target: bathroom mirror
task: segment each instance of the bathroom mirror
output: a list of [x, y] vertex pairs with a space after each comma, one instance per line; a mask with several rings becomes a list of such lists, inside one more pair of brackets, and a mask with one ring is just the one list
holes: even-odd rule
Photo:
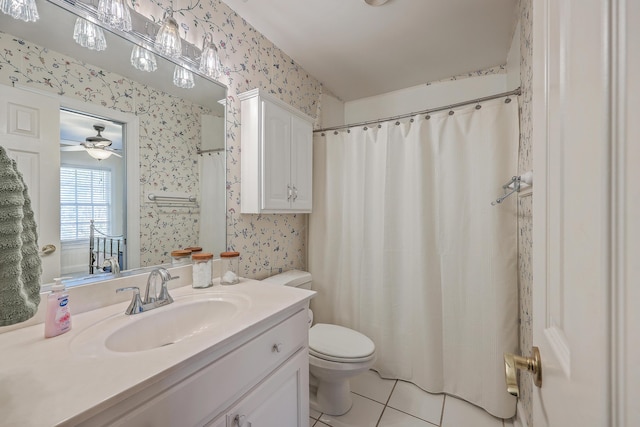
[[[129, 244], [138, 237], [136, 253], [122, 260], [128, 270], [147, 267], [170, 262], [170, 251], [190, 246], [198, 246], [217, 255], [226, 249], [225, 164], [225, 86], [197, 72], [197, 50], [183, 42], [183, 53], [189, 57], [174, 61], [157, 54], [148, 42], [154, 31], [144, 17], [132, 11], [132, 19], [144, 28], [147, 39], [136, 33], [115, 33], [103, 27], [108, 49], [98, 52], [84, 48], [73, 41], [74, 24], [79, 16], [97, 23], [84, 4], [56, 0], [37, 2], [40, 20], [29, 24], [0, 13], [0, 40], [4, 53], [0, 57], [0, 74], [4, 68], [3, 84], [14, 83], [17, 88], [60, 94], [62, 99], [72, 99], [67, 105], [61, 100], [62, 107], [90, 116], [89, 122], [114, 120], [131, 127], [135, 123], [138, 128], [124, 136], [122, 155], [137, 165], [137, 174], [126, 174], [125, 190], [137, 195], [139, 204], [123, 202], [127, 209], [126, 218], [139, 218], [139, 224], [125, 224], [123, 229]], [[131, 64], [131, 51], [136, 44], [143, 45], [155, 54], [158, 69], [151, 72], [137, 70]], [[194, 75], [194, 88], [186, 89], [175, 86], [172, 79], [177, 63]], [[80, 284], [110, 277], [98, 274], [74, 282]], [[89, 252], [84, 250], [88, 276], [89, 272]], [[43, 275], [43, 283], [50, 282], [50, 275]], [[87, 136], [95, 135], [95, 129], [88, 129]], [[99, 161], [86, 157], [99, 168]]]

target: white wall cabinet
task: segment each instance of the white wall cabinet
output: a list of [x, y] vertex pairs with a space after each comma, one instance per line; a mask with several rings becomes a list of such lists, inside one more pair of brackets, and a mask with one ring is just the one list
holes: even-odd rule
[[312, 127], [313, 119], [276, 98], [256, 89], [239, 95], [241, 102], [241, 213], [310, 213], [312, 206]]

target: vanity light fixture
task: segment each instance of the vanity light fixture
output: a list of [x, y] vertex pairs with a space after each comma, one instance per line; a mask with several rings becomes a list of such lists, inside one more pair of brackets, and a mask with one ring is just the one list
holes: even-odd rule
[[176, 65], [174, 71], [173, 78], [173, 82], [175, 86], [186, 89], [190, 89], [195, 86], [194, 77], [192, 72], [184, 68], [179, 65]]
[[0, 11], [10, 16], [15, 19], [19, 19], [28, 22], [34, 22], [38, 20], [39, 16], [35, 0], [0, 0]]
[[203, 42], [203, 48], [200, 60], [199, 71], [210, 77], [217, 79], [220, 77], [221, 71], [221, 66], [217, 49], [213, 41], [213, 37], [211, 33], [207, 32], [204, 37]]
[[128, 6], [125, 4], [125, 0], [99, 0], [97, 11], [97, 16], [100, 21], [110, 27], [124, 31], [131, 31], [132, 27], [130, 14]]
[[179, 34], [179, 28], [177, 22], [172, 16], [173, 12], [170, 8], [165, 12], [165, 16], [158, 32], [156, 36], [154, 46], [159, 52], [172, 58], [177, 58], [181, 56], [182, 52], [182, 43]]
[[157, 68], [157, 64], [155, 55], [144, 47], [137, 45], [135, 45], [132, 50], [130, 60], [133, 67], [139, 70], [149, 72], [154, 72]]
[[76, 20], [74, 28], [73, 39], [80, 45], [91, 50], [101, 51], [106, 49], [107, 47], [105, 36], [101, 27], [85, 19], [78, 17]]

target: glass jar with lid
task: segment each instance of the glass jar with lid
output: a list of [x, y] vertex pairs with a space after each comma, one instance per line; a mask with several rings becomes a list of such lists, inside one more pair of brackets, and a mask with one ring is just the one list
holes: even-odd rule
[[230, 252], [223, 252], [220, 254], [221, 262], [221, 272], [220, 283], [223, 285], [231, 285], [235, 284], [239, 282], [239, 257], [240, 253], [238, 252], [228, 251]]
[[213, 254], [211, 253], [201, 252], [192, 254], [192, 269], [193, 273], [192, 280], [192, 284], [193, 288], [206, 288], [212, 286], [212, 274]]
[[189, 263], [191, 258], [191, 251], [182, 249], [180, 250], [175, 250], [171, 252], [171, 265], [176, 266], [185, 265]]

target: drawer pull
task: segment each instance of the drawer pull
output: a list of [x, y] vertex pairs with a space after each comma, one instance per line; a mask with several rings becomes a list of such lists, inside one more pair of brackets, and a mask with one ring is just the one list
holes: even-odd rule
[[282, 343], [277, 343], [272, 346], [272, 352], [279, 353], [281, 352], [283, 345]]

